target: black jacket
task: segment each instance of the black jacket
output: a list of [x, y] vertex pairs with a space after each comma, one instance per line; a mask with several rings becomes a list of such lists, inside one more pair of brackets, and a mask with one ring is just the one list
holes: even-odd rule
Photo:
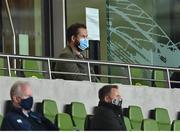
[[58, 128], [47, 119], [40, 114], [35, 112], [29, 112], [28, 114], [29, 116], [24, 115], [21, 109], [19, 109], [13, 108], [13, 110], [7, 114], [4, 118], [1, 126], [1, 130], [9, 130], [7, 131], [14, 130], [31, 130], [29, 131], [35, 130], [39, 131], [40, 130], [58, 130]]
[[103, 102], [99, 102], [99, 104], [96, 110], [95, 109], [95, 113], [91, 123], [91, 130], [116, 130], [120, 131], [121, 130], [125, 131], [126, 129], [122, 113], [122, 111], [121, 107], [116, 106], [112, 104]]

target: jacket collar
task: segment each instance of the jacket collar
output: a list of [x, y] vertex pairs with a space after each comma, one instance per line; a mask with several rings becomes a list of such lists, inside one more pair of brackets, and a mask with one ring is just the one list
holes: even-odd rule
[[102, 106], [113, 110], [116, 114], [122, 114], [122, 107], [121, 106], [117, 106], [113, 104], [105, 102], [106, 101], [99, 101], [99, 102], [98, 106]]
[[[12, 112], [14, 112], [22, 116], [27, 117], [30, 115], [27, 115], [23, 112], [21, 108], [19, 108], [13, 107]], [[28, 113], [27, 112], [27, 114], [28, 114]]]
[[71, 47], [69, 45], [67, 46], [72, 53], [74, 55], [78, 57], [76, 58], [84, 59], [85, 58], [83, 54], [75, 48]]

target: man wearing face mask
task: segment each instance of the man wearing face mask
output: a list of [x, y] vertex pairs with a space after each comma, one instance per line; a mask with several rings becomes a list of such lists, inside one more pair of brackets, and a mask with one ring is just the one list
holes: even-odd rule
[[[87, 38], [88, 36], [87, 30], [85, 25], [77, 23], [72, 25], [67, 29], [67, 39], [68, 43], [67, 47], [62, 50], [60, 56], [59, 54], [59, 58], [69, 59], [80, 60], [85, 60], [85, 56], [84, 55], [85, 51], [89, 46], [89, 42]], [[57, 62], [55, 65], [55, 71], [62, 72], [81, 73], [88, 74], [88, 69], [87, 64], [79, 63], [60, 62]], [[87, 76], [74, 75], [58, 74], [54, 74], [54, 78], [59, 78], [67, 80], [76, 80], [80, 81], [85, 80], [89, 80], [89, 77]], [[92, 81], [95, 82], [99, 81], [98, 80], [96, 77], [92, 77]], [[91, 67], [91, 73], [94, 74], [94, 71]]]
[[11, 112], [7, 113], [7, 114], [4, 118], [1, 126], [1, 130], [30, 130], [30, 131], [34, 130], [38, 131], [39, 130], [58, 130], [58, 128], [47, 119], [40, 114], [35, 112], [32, 112], [31, 109], [33, 105], [33, 101], [32, 92], [30, 85], [26, 82], [19, 81], [15, 83], [14, 83], [12, 87], [11, 86], [10, 94], [13, 106], [13, 108]]
[[116, 85], [107, 85], [103, 87], [99, 90], [99, 98], [100, 100], [98, 106], [95, 111], [95, 113], [92, 120], [91, 125], [91, 129], [94, 130], [114, 130], [118, 131], [122, 130], [125, 131], [126, 129], [123, 117], [121, 105], [122, 103], [122, 99], [119, 93], [118, 86]]

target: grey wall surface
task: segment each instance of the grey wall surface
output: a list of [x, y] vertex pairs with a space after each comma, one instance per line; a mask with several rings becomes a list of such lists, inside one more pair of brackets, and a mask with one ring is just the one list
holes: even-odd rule
[[[0, 113], [3, 113], [4, 101], [10, 99], [9, 95], [9, 91], [11, 86], [15, 81], [20, 80], [24, 80], [29, 81], [32, 86], [35, 102], [40, 102], [44, 99], [52, 99], [56, 101], [58, 105], [59, 111], [59, 112], [63, 112], [63, 108], [65, 104], [69, 104], [73, 101], [79, 101], [84, 103], [86, 107], [88, 113], [92, 113], [92, 108], [98, 104], [98, 98], [97, 96], [99, 88], [106, 84], [96, 83], [92, 83], [85, 81], [80, 82], [76, 81], [53, 80], [45, 80], [29, 78], [18, 78], [0, 77]], [[170, 115], [171, 121], [175, 119], [176, 119], [176, 115], [180, 110], [180, 98], [179, 100], [180, 94], [180, 90], [178, 89], [172, 89], [152, 88], [144, 86], [132, 86], [117, 84], [120, 88], [120, 92], [123, 98], [123, 107], [127, 107], [130, 105], [137, 105], [141, 106], [145, 119], [146, 117], [147, 119], [149, 110], [153, 109], [156, 107], [163, 107], [168, 109]]]

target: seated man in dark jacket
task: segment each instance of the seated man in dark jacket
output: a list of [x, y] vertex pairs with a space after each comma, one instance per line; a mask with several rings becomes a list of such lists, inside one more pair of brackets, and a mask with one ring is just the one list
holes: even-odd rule
[[103, 87], [99, 90], [99, 100], [100, 98], [99, 104], [96, 110], [95, 109], [95, 113], [91, 123], [91, 129], [94, 130], [117, 130], [117, 131], [121, 130], [125, 131], [126, 129], [122, 113], [122, 109], [121, 106], [122, 100], [118, 90], [118, 86], [114, 85], [107, 85]]
[[19, 81], [15, 83], [11, 88], [10, 94], [13, 106], [13, 110], [7, 114], [4, 118], [2, 123], [1, 130], [38, 130], [58, 130], [58, 128], [47, 119], [40, 114], [35, 112], [32, 112], [31, 110], [33, 103], [32, 91], [30, 86], [27, 82], [23, 82]]

